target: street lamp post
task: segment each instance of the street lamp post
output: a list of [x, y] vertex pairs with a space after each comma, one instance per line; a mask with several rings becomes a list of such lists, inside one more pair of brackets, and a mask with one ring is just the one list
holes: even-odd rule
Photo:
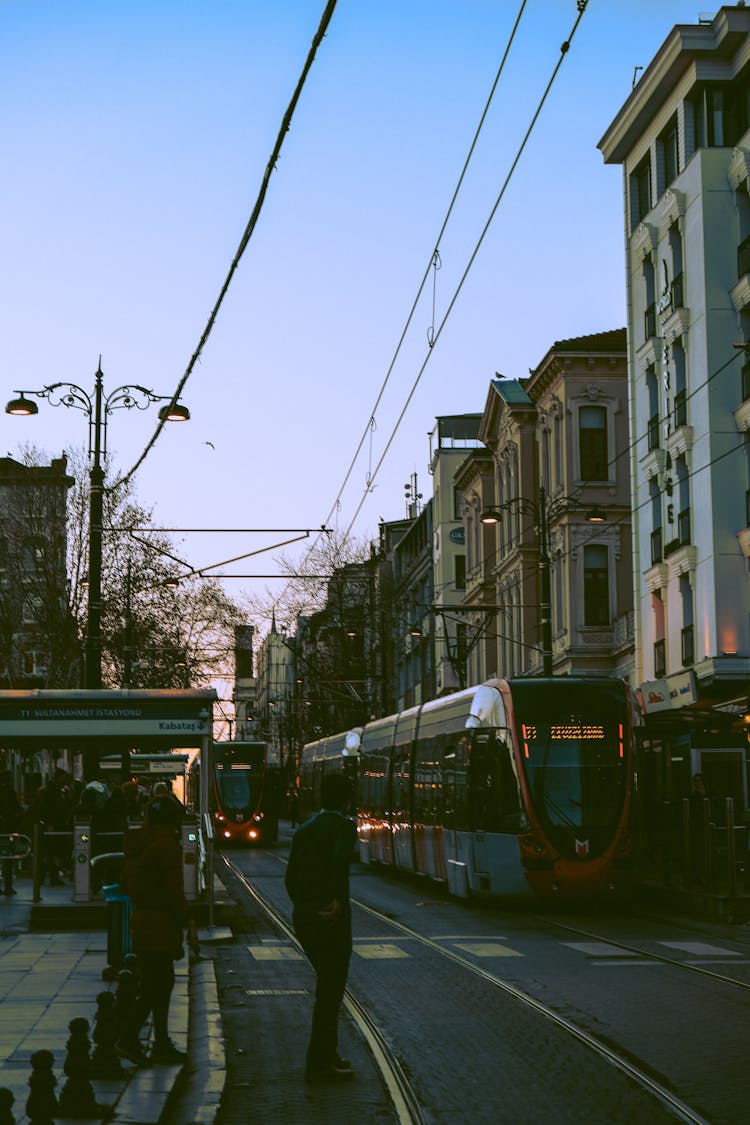
[[[539, 601], [539, 617], [543, 675], [550, 678], [553, 674], [552, 629], [551, 612], [551, 565], [549, 527], [565, 512], [582, 509], [584, 505], [575, 497], [560, 496], [549, 501], [544, 486], [539, 486], [537, 502], [519, 496], [487, 510], [480, 516], [482, 524], [493, 525], [501, 521], [503, 511], [517, 510], [532, 517], [537, 533], [538, 566], [540, 578]], [[604, 522], [606, 517], [598, 505], [594, 505], [586, 513], [586, 519], [590, 522]]]
[[88, 417], [89, 431], [88, 454], [91, 461], [89, 472], [89, 545], [87, 621], [84, 687], [98, 691], [102, 686], [101, 662], [102, 554], [103, 505], [105, 472], [103, 462], [107, 449], [107, 428], [109, 415], [117, 408], [145, 410], [153, 402], [166, 402], [158, 414], [163, 421], [186, 421], [190, 417], [188, 409], [175, 401], [173, 396], [156, 394], [151, 390], [136, 384], [119, 386], [105, 397], [100, 359], [95, 378], [93, 395], [74, 383], [57, 382], [37, 390], [15, 390], [17, 397], [7, 404], [5, 413], [21, 416], [38, 414], [38, 406], [29, 396], [47, 400], [51, 406], [64, 406], [81, 410]]

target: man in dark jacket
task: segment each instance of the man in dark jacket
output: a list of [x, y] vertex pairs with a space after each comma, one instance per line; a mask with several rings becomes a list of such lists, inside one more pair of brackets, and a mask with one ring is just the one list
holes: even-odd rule
[[[14, 788], [12, 776], [9, 770], [1, 770], [0, 775], [0, 834], [12, 834], [20, 831], [21, 824], [22, 810]], [[13, 884], [14, 865], [15, 861], [11, 858], [4, 858], [2, 862], [3, 887], [1, 893], [6, 896], [11, 896], [16, 894]]]
[[[132, 1026], [122, 1035], [115, 1048], [121, 1056], [139, 1064], [149, 1062], [174, 1064], [182, 1063], [187, 1056], [168, 1037], [169, 1006], [175, 978], [174, 961], [184, 956], [183, 937], [188, 914], [183, 885], [183, 860], [179, 831], [183, 813], [182, 806], [172, 797], [153, 799], [146, 809], [144, 827], [127, 831], [123, 841], [125, 890], [133, 905], [131, 929], [134, 950], [138, 958], [139, 989]], [[147, 1057], [139, 1038], [139, 1033], [149, 1014], [152, 1014], [154, 1038], [151, 1055]]]
[[351, 802], [351, 784], [343, 774], [324, 776], [321, 788], [322, 809], [317, 815], [300, 826], [294, 835], [284, 883], [293, 904], [293, 919], [295, 932], [316, 973], [316, 990], [305, 1075], [307, 1081], [332, 1081], [352, 1077], [349, 1061], [340, 1058], [337, 1051], [338, 1014], [344, 995], [352, 946], [351, 911], [349, 897], [349, 869], [356, 838], [356, 823], [346, 815]]

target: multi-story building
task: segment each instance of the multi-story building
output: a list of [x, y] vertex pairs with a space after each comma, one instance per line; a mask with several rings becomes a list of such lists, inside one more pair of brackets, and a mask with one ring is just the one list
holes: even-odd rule
[[254, 625], [241, 625], [234, 628], [234, 681], [233, 685], [234, 725], [233, 738], [238, 741], [254, 741], [257, 737], [258, 725], [256, 713], [256, 683], [253, 673], [253, 653]]
[[[740, 746], [722, 729], [722, 717], [746, 713], [750, 671], [750, 581], [748, 573], [750, 509], [750, 163], [750, 8], [723, 6], [713, 18], [674, 27], [599, 143], [605, 162], [623, 166], [629, 344], [628, 366], [637, 656], [636, 673], [652, 734], [658, 732], [666, 797], [686, 794], [691, 770], [710, 773], [717, 792], [730, 793], [747, 805], [747, 780]], [[704, 761], [709, 744], [720, 753]]]
[[471, 666], [473, 676], [541, 674], [631, 674], [633, 646], [628, 465], [620, 453], [628, 443], [625, 329], [556, 342], [527, 380], [493, 379], [478, 435], [492, 454], [492, 467], [483, 458], [469, 457], [455, 479], [465, 491], [465, 515], [469, 578], [465, 601], [470, 635], [483, 636]]
[[467, 637], [465, 623], [454, 609], [461, 606], [466, 593], [466, 547], [463, 514], [463, 494], [456, 486], [454, 477], [469, 451], [482, 448], [479, 432], [482, 414], [439, 415], [430, 437], [429, 469], [433, 482], [432, 502], [434, 613], [433, 629], [434, 693], [438, 697], [465, 685]]
[[68, 604], [66, 568], [66, 495], [74, 480], [67, 473], [67, 461], [64, 455], [47, 466], [26, 466], [8, 457], [0, 458], [0, 686], [5, 687], [69, 687], [78, 685], [81, 653], [76, 626]]

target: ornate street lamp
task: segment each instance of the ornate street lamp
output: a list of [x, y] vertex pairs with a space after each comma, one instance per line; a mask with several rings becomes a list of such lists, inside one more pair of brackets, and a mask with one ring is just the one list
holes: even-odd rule
[[104, 471], [102, 460], [107, 450], [107, 429], [109, 415], [117, 408], [146, 410], [152, 403], [162, 402], [167, 404], [158, 411], [164, 421], [184, 421], [189, 419], [189, 411], [168, 395], [157, 395], [151, 390], [136, 384], [118, 386], [105, 398], [100, 356], [93, 395], [74, 383], [59, 382], [44, 386], [41, 390], [15, 390], [17, 397], [6, 404], [6, 413], [21, 416], [38, 414], [38, 406], [28, 396], [47, 400], [51, 406], [64, 406], [81, 410], [88, 417], [89, 434], [88, 453], [91, 463], [89, 473], [89, 544], [88, 599], [85, 668], [85, 687], [96, 690], [101, 689], [101, 614], [102, 542]]
[[[480, 519], [483, 524], [494, 525], [501, 522], [503, 511], [517, 510], [532, 517], [537, 532], [538, 564], [540, 579], [540, 601], [539, 610], [543, 673], [546, 678], [553, 675], [551, 607], [551, 567], [549, 529], [565, 512], [584, 509], [584, 505], [576, 498], [564, 496], [548, 500], [545, 489], [541, 485], [536, 502], [524, 497], [514, 498], [483, 512]], [[585, 515], [587, 521], [597, 523], [606, 521], [606, 516], [598, 505], [594, 505]]]

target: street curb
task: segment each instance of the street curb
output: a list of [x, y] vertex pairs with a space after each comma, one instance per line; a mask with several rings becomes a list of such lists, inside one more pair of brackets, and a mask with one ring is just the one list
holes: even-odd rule
[[211, 960], [200, 960], [190, 966], [190, 1008], [189, 1041], [190, 1064], [180, 1094], [180, 1103], [190, 1106], [190, 1125], [213, 1125], [217, 1116], [226, 1080], [226, 1054], [214, 964]]

